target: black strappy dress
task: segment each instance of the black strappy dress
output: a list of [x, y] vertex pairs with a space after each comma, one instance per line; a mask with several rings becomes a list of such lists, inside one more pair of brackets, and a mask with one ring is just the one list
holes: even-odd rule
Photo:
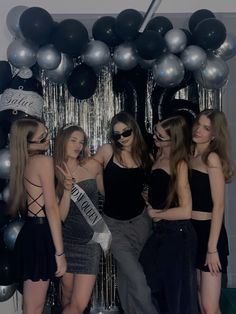
[[[16, 261], [16, 275], [18, 280], [22, 280], [24, 281], [28, 279], [35, 281], [53, 279], [56, 269], [55, 254], [55, 250], [49, 226], [45, 211], [45, 206], [41, 206], [37, 201], [42, 195], [42, 187], [34, 184], [25, 178], [29, 183], [41, 189], [39, 196], [35, 200], [29, 193], [28, 196], [33, 200], [27, 204], [27, 214], [25, 219], [25, 223], [18, 236], [16, 241], [14, 250]], [[30, 207], [35, 202], [39, 207], [38, 213], [33, 213], [30, 209]], [[42, 211], [44, 211], [45, 215], [44, 217], [39, 217], [38, 214]]]

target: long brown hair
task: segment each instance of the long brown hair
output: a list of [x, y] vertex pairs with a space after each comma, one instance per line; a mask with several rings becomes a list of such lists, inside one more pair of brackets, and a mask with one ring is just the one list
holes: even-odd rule
[[210, 166], [208, 161], [208, 157], [211, 152], [215, 152], [219, 157], [221, 161], [224, 175], [226, 182], [230, 182], [234, 174], [234, 171], [230, 156], [230, 135], [226, 118], [224, 113], [220, 111], [213, 109], [206, 109], [201, 111], [196, 120], [195, 124], [199, 120], [201, 116], [206, 116], [210, 120], [211, 124], [213, 138], [209, 144], [205, 152], [203, 153], [202, 158], [203, 162], [208, 166]]
[[189, 160], [189, 147], [190, 139], [188, 126], [186, 120], [181, 116], [173, 116], [160, 122], [161, 127], [163, 128], [171, 140], [170, 157], [169, 155], [170, 165], [170, 180], [169, 191], [167, 199], [167, 208], [171, 206], [171, 204], [178, 204], [177, 185], [177, 181], [178, 169], [180, 165], [184, 160], [188, 166]]
[[63, 163], [67, 161], [66, 151], [68, 142], [70, 137], [71, 137], [72, 133], [77, 131], [82, 133], [84, 137], [84, 141], [83, 148], [80, 155], [78, 156], [77, 161], [78, 159], [78, 164], [82, 164], [87, 160], [88, 156], [87, 142], [88, 140], [87, 136], [84, 130], [80, 127], [76, 125], [67, 125], [58, 130], [55, 142], [54, 155], [55, 172], [57, 180], [56, 192], [60, 200], [62, 196], [64, 188], [63, 181], [64, 183], [64, 177], [62, 173], [56, 168], [57, 165], [61, 167], [61, 168], [65, 168], [64, 167]]
[[11, 215], [16, 215], [20, 211], [24, 209], [26, 204], [26, 193], [24, 185], [24, 174], [27, 163], [29, 158], [28, 143], [33, 137], [40, 123], [44, 123], [38, 119], [24, 118], [14, 121], [11, 128], [10, 137], [10, 180], [9, 184], [10, 192], [8, 203], [8, 210]]
[[109, 141], [110, 141], [115, 155], [121, 165], [123, 165], [123, 161], [121, 155], [122, 147], [118, 142], [113, 139], [114, 126], [119, 122], [123, 123], [128, 126], [132, 130], [133, 134], [133, 141], [131, 149], [131, 155], [136, 164], [140, 167], [147, 171], [150, 170], [152, 162], [148, 152], [148, 149], [143, 137], [140, 129], [135, 119], [127, 112], [121, 111], [112, 118], [108, 135]]

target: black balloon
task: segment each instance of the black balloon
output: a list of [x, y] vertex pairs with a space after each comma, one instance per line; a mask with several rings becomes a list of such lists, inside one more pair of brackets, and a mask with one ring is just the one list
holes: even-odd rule
[[16, 120], [21, 118], [28, 117], [30, 116], [24, 112], [17, 110], [13, 110], [9, 109], [0, 112], [0, 124], [3, 128], [6, 133], [10, 133], [11, 124]]
[[67, 81], [67, 86], [69, 91], [72, 96], [80, 100], [87, 99], [91, 97], [94, 93], [96, 89], [97, 83], [97, 79], [96, 74], [91, 67], [88, 66], [84, 64], [76, 66]]
[[159, 16], [155, 17], [151, 20], [150, 21], [147, 25], [146, 30], [152, 30], [157, 32], [162, 36], [164, 36], [169, 30], [173, 28], [173, 26], [170, 20], [167, 18], [163, 16]]
[[9, 85], [12, 78], [12, 74], [10, 64], [6, 61], [0, 61], [0, 94], [4, 93], [3, 92], [8, 86]]
[[[5, 201], [4, 200], [0, 200], [0, 228], [1, 228], [7, 224], [10, 220], [11, 219], [10, 215], [7, 214], [7, 205]], [[0, 177], [0, 192], [5, 188], [7, 184], [7, 180], [1, 179]], [[0, 239], [0, 250], [4, 247], [5, 247], [4, 241], [2, 236]]]
[[180, 29], [185, 33], [187, 40], [186, 46], [194, 44], [193, 43], [193, 37], [190, 31], [186, 29], [182, 28]]
[[142, 33], [136, 41], [136, 47], [139, 54], [143, 59], [150, 60], [158, 58], [161, 55], [167, 51], [167, 47], [166, 43], [164, 39], [160, 34], [156, 32], [151, 30], [147, 30]]
[[2, 126], [0, 126], [0, 149], [4, 148], [6, 145], [8, 141], [8, 134], [4, 127]]
[[14, 283], [15, 282], [13, 258], [13, 255], [9, 251], [2, 249], [0, 253], [0, 285], [10, 285]]
[[193, 34], [194, 42], [201, 47], [207, 50], [214, 50], [220, 47], [223, 42], [225, 41], [226, 37], [226, 29], [223, 23], [219, 20], [215, 18], [210, 18], [205, 20], [204, 20], [197, 25], [194, 30]]
[[89, 40], [88, 36], [88, 32], [85, 26], [80, 22], [74, 19], [66, 19], [59, 23], [52, 37], [52, 42], [54, 45], [58, 50], [71, 56], [79, 56], [82, 52], [83, 49]]
[[42, 45], [48, 42], [49, 42], [54, 26], [54, 24], [53, 20], [51, 16], [45, 9], [38, 7], [32, 7], [25, 10], [20, 17], [19, 23], [20, 27], [22, 33], [26, 39], [29, 39], [36, 43], [40, 45]]
[[121, 40], [117, 35], [115, 31], [115, 24], [116, 20], [114, 17], [110, 16], [104, 16], [100, 18], [94, 23], [94, 24], [92, 28], [92, 34], [94, 39], [102, 41], [108, 45], [108, 46], [113, 47], [121, 43]]
[[120, 12], [116, 19], [115, 26], [115, 30], [118, 35], [121, 39], [130, 41], [136, 39], [138, 35], [138, 32], [143, 20], [143, 17], [141, 13], [136, 10], [132, 9], [128, 9], [121, 12]]
[[189, 20], [189, 28], [191, 32], [193, 32], [198, 23], [199, 23], [204, 20], [210, 18], [215, 18], [215, 17], [214, 13], [209, 10], [205, 9], [202, 9], [197, 11], [192, 14]]

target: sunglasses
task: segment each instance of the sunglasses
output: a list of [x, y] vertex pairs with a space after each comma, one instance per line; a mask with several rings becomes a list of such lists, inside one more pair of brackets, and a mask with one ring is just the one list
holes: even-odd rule
[[133, 130], [132, 129], [128, 129], [126, 130], [121, 133], [113, 132], [112, 137], [112, 138], [116, 141], [120, 140], [122, 136], [126, 138], [127, 137], [128, 137], [132, 134]]
[[45, 143], [48, 139], [48, 131], [46, 131], [45, 135], [40, 140], [36, 141], [32, 141], [28, 140], [28, 143], [31, 144], [41, 144]]
[[172, 140], [169, 138], [165, 138], [167, 139], [160, 137], [161, 136], [157, 133], [154, 133], [155, 138], [160, 142], [168, 142]]

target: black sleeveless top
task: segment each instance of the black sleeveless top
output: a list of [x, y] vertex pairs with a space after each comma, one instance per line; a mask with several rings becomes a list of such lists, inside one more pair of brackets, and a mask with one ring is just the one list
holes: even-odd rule
[[168, 194], [169, 189], [170, 175], [163, 169], [160, 168], [152, 170], [150, 178], [149, 190], [148, 195], [149, 201], [152, 207], [156, 209], [162, 209], [166, 208], [166, 202]]
[[[42, 186], [38, 185], [35, 184], [25, 177], [24, 178], [25, 180], [32, 185], [36, 187], [41, 189], [41, 191], [36, 198], [34, 198], [29, 194], [27, 190], [26, 191], [27, 194], [31, 200], [27, 202], [27, 211], [29, 216], [29, 213], [33, 215], [33, 217], [38, 217], [38, 215], [42, 210], [44, 213], [44, 215], [46, 215], [45, 210], [45, 205], [42, 205], [38, 203], [38, 199], [43, 195]], [[30, 206], [36, 203], [39, 209], [35, 214], [30, 208]]]
[[143, 169], [139, 168], [125, 168], [121, 167], [113, 162], [113, 155], [104, 169], [104, 180], [105, 196], [104, 213], [108, 216], [115, 219], [120, 220], [128, 220], [133, 218], [141, 214], [144, 209], [145, 205], [142, 195], [141, 195], [145, 181], [145, 174]]
[[192, 207], [194, 211], [198, 211], [207, 212], [211, 213], [213, 208], [213, 200], [212, 202], [210, 183], [208, 174], [195, 169], [191, 169], [189, 175], [189, 182], [191, 190], [192, 196]]

